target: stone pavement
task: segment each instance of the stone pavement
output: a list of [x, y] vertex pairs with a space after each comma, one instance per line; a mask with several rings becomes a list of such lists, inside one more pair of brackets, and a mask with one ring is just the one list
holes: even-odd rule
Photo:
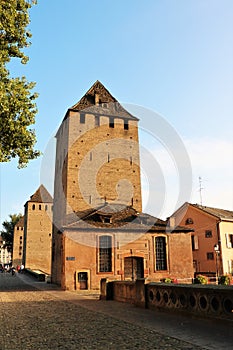
[[82, 294], [75, 292], [60, 291], [56, 286], [42, 282], [38, 282], [32, 278], [25, 275], [16, 274], [16, 277], [4, 272], [0, 277], [0, 350], [48, 350], [64, 349], [70, 350], [83, 349], [166, 349], [175, 350], [184, 349], [188, 350], [211, 349], [228, 350], [232, 349], [233, 339], [233, 324], [225, 322], [195, 319], [176, 315], [137, 308], [132, 305], [108, 301], [99, 301], [95, 295]]

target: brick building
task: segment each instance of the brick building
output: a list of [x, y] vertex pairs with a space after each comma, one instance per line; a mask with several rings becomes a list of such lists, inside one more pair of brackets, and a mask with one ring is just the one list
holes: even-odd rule
[[176, 224], [191, 228], [194, 230], [191, 237], [192, 241], [193, 262], [195, 271], [198, 272], [210, 272], [216, 274], [233, 274], [233, 212], [228, 210], [203, 206], [196, 204], [184, 203], [172, 216]]
[[23, 256], [22, 260], [25, 267], [34, 270], [40, 270], [48, 274], [52, 273], [51, 272], [51, 259], [52, 237], [52, 210], [53, 200], [51, 196], [43, 185], [41, 185], [25, 204], [24, 219], [24, 233]]
[[14, 227], [13, 246], [12, 262], [12, 266], [16, 267], [18, 264], [19, 266], [22, 264], [23, 252], [24, 232], [24, 217], [21, 217], [21, 218], [16, 224]]
[[178, 228], [173, 230], [163, 221], [142, 213], [139, 148], [138, 137], [138, 118], [126, 111], [102, 84], [98, 80], [87, 92], [76, 105], [69, 108], [57, 133], [56, 161], [54, 191], [53, 242], [52, 249], [52, 282], [60, 285], [65, 289], [99, 289], [100, 279], [106, 277], [116, 279], [143, 277], [158, 279], [168, 276], [178, 277], [178, 275], [191, 278], [193, 274], [191, 248], [190, 229]]

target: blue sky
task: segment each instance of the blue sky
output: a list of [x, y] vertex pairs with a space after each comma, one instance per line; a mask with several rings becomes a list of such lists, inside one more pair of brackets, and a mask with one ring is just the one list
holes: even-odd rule
[[[202, 196], [203, 204], [233, 210], [233, 146], [232, 142], [233, 116], [233, 2], [229, 0], [120, 0], [116, 1], [40, 0], [31, 10], [31, 19], [32, 45], [26, 51], [31, 60], [25, 67], [15, 60], [9, 66], [13, 75], [25, 75], [28, 80], [37, 82], [36, 90], [40, 95], [37, 101], [38, 111], [35, 127], [38, 142], [37, 147], [46, 155], [53, 136], [67, 109], [78, 101], [96, 80], [100, 80], [118, 101], [138, 106], [156, 112], [163, 117], [181, 139], [190, 158], [192, 174], [192, 187], [186, 199], [191, 202], [200, 202], [198, 177], [202, 177]], [[42, 157], [31, 162], [26, 169], [17, 170], [17, 161], [1, 165], [1, 222], [8, 218], [9, 214], [23, 212], [23, 205], [40, 185], [41, 173], [47, 172], [50, 183], [46, 184], [52, 193], [52, 163], [46, 162], [46, 170]], [[171, 214], [176, 208], [179, 183], [176, 162], [171, 162], [165, 145], [141, 130], [140, 135], [140, 143], [157, 159], [166, 184], [166, 202], [159, 216], [163, 218]], [[146, 204], [149, 189], [143, 179], [144, 210], [155, 215], [153, 203]], [[142, 125], [147, 118], [146, 113], [142, 116], [138, 115]], [[153, 130], [157, 130], [154, 123]]]

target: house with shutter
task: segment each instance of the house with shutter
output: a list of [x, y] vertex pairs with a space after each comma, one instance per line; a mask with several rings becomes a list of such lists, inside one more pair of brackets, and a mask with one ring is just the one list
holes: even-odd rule
[[191, 228], [195, 231], [191, 235], [192, 242], [193, 264], [196, 272], [210, 272], [218, 275], [223, 274], [233, 274], [233, 211], [188, 203], [186, 201], [172, 216], [172, 217], [176, 225], [180, 225]]
[[153, 217], [142, 212], [142, 206], [138, 130], [138, 117], [133, 115], [123, 108], [120, 104], [100, 82], [96, 82], [75, 105], [68, 109], [56, 135], [56, 154], [54, 192], [52, 253], [52, 269], [51, 278], [52, 282], [68, 290], [100, 290], [100, 279], [120, 280], [142, 278], [158, 281], [163, 277], [182, 278], [190, 281], [193, 276], [191, 241], [190, 233], [192, 229], [188, 227], [174, 227], [167, 222]]

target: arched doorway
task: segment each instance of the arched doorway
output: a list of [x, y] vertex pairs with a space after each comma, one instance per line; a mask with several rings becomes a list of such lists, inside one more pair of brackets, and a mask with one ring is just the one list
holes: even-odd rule
[[124, 258], [124, 279], [128, 279], [135, 280], [139, 278], [143, 278], [144, 276], [143, 258], [141, 257], [137, 257], [131, 256], [133, 257], [128, 257]]

